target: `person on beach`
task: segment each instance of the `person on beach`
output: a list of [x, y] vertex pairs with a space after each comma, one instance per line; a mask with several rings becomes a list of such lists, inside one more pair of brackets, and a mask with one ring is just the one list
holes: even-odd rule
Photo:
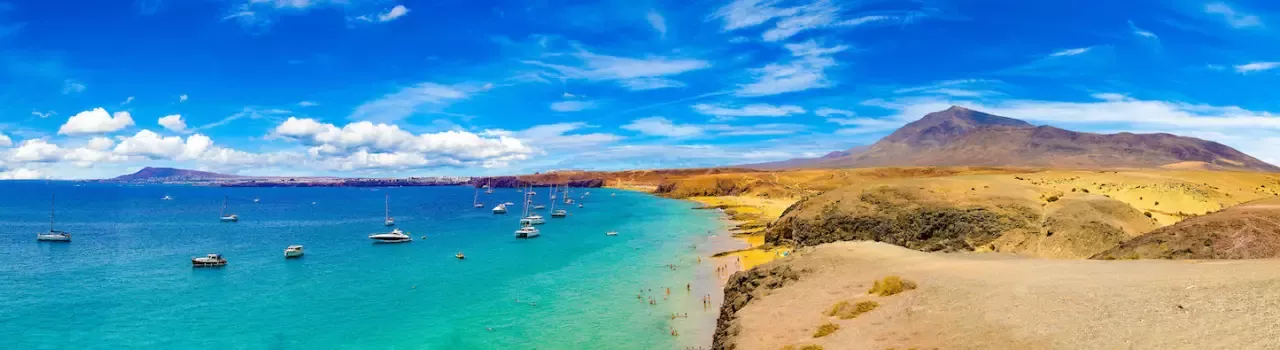
[[691, 291], [691, 283], [687, 283], [686, 287], [687, 291]]
[[665, 294], [669, 296], [670, 294], [670, 289], [669, 287], [665, 289]]

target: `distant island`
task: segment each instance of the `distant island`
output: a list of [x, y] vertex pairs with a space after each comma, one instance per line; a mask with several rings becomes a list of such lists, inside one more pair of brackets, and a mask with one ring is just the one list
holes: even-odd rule
[[509, 188], [532, 186], [566, 185], [572, 187], [603, 187], [605, 180], [597, 173], [580, 171], [516, 176], [486, 177], [459, 177], [453, 176], [431, 177], [383, 178], [307, 177], [257, 176], [236, 175], [194, 170], [162, 167], [145, 167], [137, 172], [112, 178], [92, 181], [106, 183], [145, 184], [178, 184], [232, 187], [402, 187], [425, 186], [456, 186], [465, 185], [478, 187]]

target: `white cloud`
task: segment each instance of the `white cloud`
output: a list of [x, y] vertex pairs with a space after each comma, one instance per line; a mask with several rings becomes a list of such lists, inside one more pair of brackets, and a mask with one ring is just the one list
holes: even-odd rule
[[723, 31], [731, 31], [753, 27], [773, 21], [773, 26], [762, 34], [762, 39], [771, 42], [784, 40], [805, 31], [836, 27], [850, 27], [895, 20], [902, 21], [902, 16], [870, 15], [842, 20], [840, 16], [843, 10], [835, 2], [828, 0], [816, 0], [804, 5], [792, 7], [776, 7], [778, 1], [764, 0], [735, 0], [715, 11], [710, 18], [723, 20]]
[[826, 69], [836, 66], [836, 61], [829, 56], [845, 50], [849, 47], [842, 45], [825, 47], [813, 40], [797, 44], [786, 44], [785, 46], [792, 54], [791, 60], [785, 63], [771, 63], [762, 68], [752, 69], [751, 74], [756, 78], [754, 82], [740, 86], [736, 93], [740, 96], [763, 96], [802, 91], [810, 89], [830, 87], [834, 84], [826, 78]]
[[562, 97], [567, 98], [573, 98], [577, 97], [577, 96], [568, 92], [564, 92], [562, 95]]
[[179, 103], [187, 101], [189, 97], [187, 94], [183, 94], [179, 96]]
[[1133, 33], [1138, 36], [1146, 38], [1154, 39], [1158, 39], [1157, 35], [1150, 31], [1142, 29], [1136, 26], [1133, 21], [1129, 20], [1128, 23]]
[[181, 132], [185, 131], [187, 126], [181, 115], [176, 114], [163, 117], [158, 120], [158, 124], [171, 131], [176, 132]]
[[43, 112], [37, 111], [32, 111], [31, 114], [40, 118], [46, 118], [58, 114], [54, 111]]
[[94, 137], [87, 143], [86, 147], [89, 149], [99, 151], [104, 151], [110, 149], [115, 143], [112, 139], [105, 137]]
[[768, 104], [752, 104], [740, 107], [736, 107], [708, 104], [696, 104], [692, 106], [695, 111], [702, 114], [715, 116], [718, 119], [724, 119], [736, 117], [782, 117], [794, 114], [801, 114], [806, 112], [804, 108], [793, 105], [784, 105], [776, 106]]
[[1204, 9], [1207, 14], [1221, 15], [1228, 25], [1234, 28], [1244, 28], [1249, 27], [1262, 26], [1261, 19], [1257, 16], [1239, 12], [1223, 2], [1207, 3]]
[[658, 88], [683, 86], [683, 84], [662, 77], [677, 75], [710, 67], [710, 63], [703, 60], [654, 56], [639, 58], [624, 57], [596, 54], [581, 49], [576, 52], [566, 55], [580, 61], [581, 66], [572, 66], [529, 60], [523, 62], [556, 71], [562, 79], [579, 79], [595, 81], [618, 81], [624, 87], [634, 90], [649, 90]]
[[667, 32], [667, 28], [664, 17], [660, 13], [655, 10], [650, 10], [646, 15], [646, 19], [653, 28], [653, 29], [659, 33], [662, 38], [665, 38]]
[[81, 93], [86, 89], [86, 85], [80, 82], [70, 79], [65, 80], [63, 85], [62, 92], [64, 94]]
[[61, 156], [61, 150], [59, 146], [49, 143], [42, 139], [33, 139], [24, 141], [19, 147], [11, 150], [8, 159], [15, 162], [53, 162], [59, 160]]
[[717, 124], [711, 124], [703, 126], [706, 130], [713, 133], [717, 136], [758, 136], [781, 135], [791, 135], [803, 131], [808, 128], [806, 125], [796, 124], [787, 124], [776, 123], [772, 124], [733, 125]]
[[1061, 50], [1050, 54], [1049, 56], [1052, 57], [1073, 56], [1085, 53], [1091, 50], [1093, 47], [1086, 47], [1082, 48], [1077, 48]]
[[0, 133], [0, 147], [9, 147], [13, 145], [12, 139], [6, 135], [2, 133]]
[[123, 138], [115, 147], [113, 152], [120, 155], [131, 156], [141, 156], [153, 159], [198, 159], [206, 151], [210, 149], [213, 143], [209, 137], [199, 134], [188, 136], [185, 140], [179, 136], [164, 137], [154, 132], [143, 129], [131, 137]]
[[409, 13], [409, 9], [402, 5], [397, 5], [386, 12], [378, 14], [377, 18], [379, 22], [386, 22], [394, 20], [406, 15]]
[[686, 124], [676, 124], [666, 118], [658, 116], [635, 119], [630, 123], [623, 126], [620, 128], [638, 132], [645, 135], [679, 138], [698, 136], [703, 133], [703, 128], [699, 126]]
[[113, 117], [104, 108], [96, 108], [89, 111], [83, 111], [69, 118], [68, 121], [59, 128], [58, 134], [72, 135], [109, 133], [117, 131], [135, 124], [129, 113], [124, 111], [116, 112]]
[[129, 96], [120, 104], [122, 105], [126, 105], [132, 102], [135, 98], [134, 96]]
[[390, 122], [400, 120], [422, 111], [427, 107], [442, 108], [454, 102], [468, 98], [470, 94], [466, 89], [458, 85], [452, 86], [423, 82], [383, 96], [375, 100], [366, 102], [357, 107], [347, 118], [353, 120], [366, 120], [378, 122]]
[[297, 103], [298, 106], [303, 107], [308, 107], [317, 106], [318, 104], [314, 102], [310, 101], [302, 101]]
[[1250, 62], [1252, 63], [1237, 65], [1233, 67], [1237, 73], [1245, 74], [1255, 72], [1265, 71], [1280, 67], [1280, 62]]
[[827, 117], [835, 115], [852, 116], [856, 114], [851, 111], [826, 107], [823, 107], [818, 109], [814, 112], [817, 116], [822, 117]]
[[18, 168], [0, 172], [0, 180], [26, 180], [42, 179], [47, 178], [41, 171], [25, 168]]
[[313, 158], [339, 162], [344, 166], [361, 167], [388, 167], [395, 165], [407, 168], [440, 165], [476, 165], [488, 162], [504, 162], [525, 159], [533, 150], [514, 137], [502, 136], [488, 138], [465, 131], [448, 131], [436, 133], [415, 134], [402, 130], [397, 125], [380, 124], [364, 121], [348, 124], [340, 128], [332, 124], [322, 123], [312, 119], [291, 117], [273, 129], [272, 135], [298, 141], [310, 147], [309, 153]]
[[595, 127], [582, 122], [569, 122], [539, 125], [523, 130], [516, 131], [496, 130], [486, 130], [483, 134], [493, 136], [505, 136], [514, 137], [529, 146], [537, 149], [544, 153], [548, 152], [571, 151], [597, 147], [615, 142], [622, 139], [619, 135], [604, 133], [572, 133], [576, 131]]
[[559, 101], [550, 104], [550, 109], [559, 112], [575, 112], [595, 108], [597, 103], [590, 101], [584, 101], [570, 100], [568, 101]]

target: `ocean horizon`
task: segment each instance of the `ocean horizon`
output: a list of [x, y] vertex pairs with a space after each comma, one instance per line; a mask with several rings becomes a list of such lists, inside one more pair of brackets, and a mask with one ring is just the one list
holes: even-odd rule
[[[548, 192], [538, 187], [535, 202], [547, 205], [541, 238], [517, 239], [519, 204], [504, 216], [490, 213], [498, 202], [520, 203], [521, 195], [516, 189], [497, 189], [489, 196], [480, 191], [481, 210], [472, 207], [472, 187], [338, 188], [235, 188], [156, 185], [137, 186], [83, 182], [0, 182], [0, 280], [5, 281], [0, 300], [0, 348], [182, 348], [220, 346], [238, 348], [384, 348], [408, 349], [579, 348], [648, 349], [708, 346], [718, 308], [702, 308], [701, 297], [720, 292], [698, 257], [706, 251], [697, 247], [724, 227], [716, 211], [691, 210], [696, 204], [637, 192], [598, 188], [572, 188], [572, 197], [586, 207], [569, 206], [569, 218], [551, 218]], [[384, 200], [388, 195], [397, 226], [415, 238], [410, 244], [374, 244], [366, 235], [390, 230], [383, 226]], [[56, 194], [56, 229], [73, 233], [70, 243], [36, 242], [35, 233], [49, 230], [49, 195]], [[191, 268], [190, 258], [220, 252], [229, 262], [224, 268]], [[240, 222], [218, 222], [224, 196]], [[305, 245], [304, 257], [285, 260], [282, 249], [295, 244]], [[690, 317], [671, 319], [673, 313]]]

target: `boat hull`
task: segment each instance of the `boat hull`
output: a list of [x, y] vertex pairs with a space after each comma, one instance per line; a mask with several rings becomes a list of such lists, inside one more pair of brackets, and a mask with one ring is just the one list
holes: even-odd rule
[[378, 244], [401, 243], [405, 243], [410, 242], [413, 240], [411, 238], [397, 239], [375, 239], [377, 238], [371, 240], [375, 241], [373, 243]]
[[225, 261], [203, 261], [193, 260], [192, 263], [193, 268], [221, 267], [225, 266], [228, 263]]
[[70, 235], [50, 234], [37, 234], [37, 241], [56, 242], [70, 242], [71, 240]]
[[284, 257], [287, 258], [295, 258], [303, 256], [304, 253], [301, 251], [288, 251], [284, 252]]

